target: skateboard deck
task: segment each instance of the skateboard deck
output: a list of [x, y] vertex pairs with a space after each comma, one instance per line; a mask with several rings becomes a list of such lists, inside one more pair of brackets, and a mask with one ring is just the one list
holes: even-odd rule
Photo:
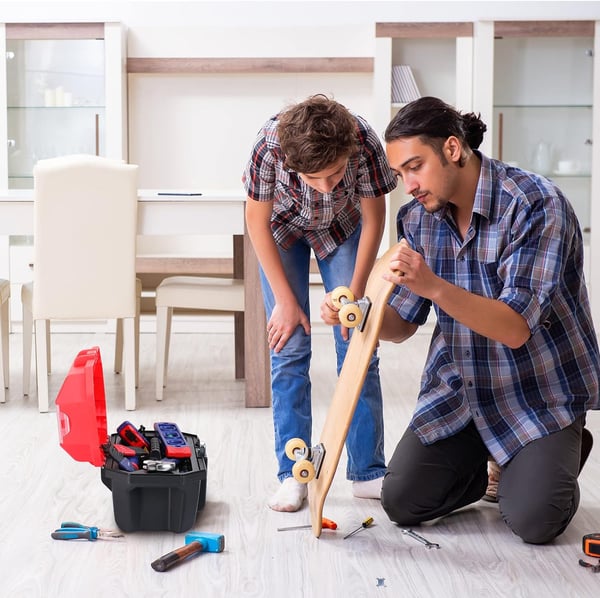
[[[357, 304], [367, 303], [366, 313], [361, 309], [362, 319], [353, 331], [347, 352], [326, 417], [318, 445], [308, 450], [309, 458], [313, 462], [317, 461], [315, 476], [308, 483], [308, 501], [313, 534], [318, 538], [322, 530], [322, 516], [325, 499], [333, 481], [372, 355], [377, 345], [385, 308], [394, 284], [382, 278], [389, 269], [389, 262], [394, 251], [394, 246], [377, 260], [368, 278], [364, 296]], [[297, 452], [296, 457], [301, 458]]]

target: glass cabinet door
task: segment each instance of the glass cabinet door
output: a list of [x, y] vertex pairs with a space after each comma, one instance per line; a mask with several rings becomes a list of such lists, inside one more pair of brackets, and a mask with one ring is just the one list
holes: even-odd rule
[[6, 46], [8, 161], [8, 185], [10, 189], [33, 188], [32, 170], [37, 160], [72, 153], [104, 155], [105, 89], [104, 39], [7, 39]]
[[591, 24], [581, 23], [576, 31], [547, 30], [543, 35], [538, 34], [528, 35], [526, 23], [519, 29], [502, 34], [502, 24], [497, 22], [494, 46], [494, 122], [497, 133], [494, 138], [494, 156], [505, 161], [553, 179], [564, 192], [574, 207], [584, 232], [589, 232], [591, 225], [590, 211], [593, 109], [593, 58], [594, 38]]

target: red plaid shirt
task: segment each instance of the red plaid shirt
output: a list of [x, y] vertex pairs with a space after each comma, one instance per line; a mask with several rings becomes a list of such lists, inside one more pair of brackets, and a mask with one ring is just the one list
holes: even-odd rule
[[295, 171], [285, 168], [277, 131], [278, 116], [273, 117], [260, 129], [242, 178], [248, 198], [258, 201], [273, 201], [273, 211], [271, 227], [276, 244], [287, 250], [297, 239], [304, 238], [313, 249], [319, 259], [324, 258], [347, 240], [360, 222], [360, 199], [384, 195], [396, 187], [397, 179], [390, 169], [382, 145], [373, 129], [362, 117], [355, 115], [359, 142], [359, 152], [350, 158], [343, 178], [331, 193], [321, 193], [308, 186]]

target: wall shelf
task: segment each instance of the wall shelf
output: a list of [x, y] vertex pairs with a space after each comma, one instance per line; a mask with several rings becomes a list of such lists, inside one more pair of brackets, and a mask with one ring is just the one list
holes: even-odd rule
[[127, 73], [159, 73], [166, 74], [175, 73], [179, 74], [192, 73], [204, 74], [253, 73], [325, 73], [331, 72], [342, 73], [358, 73], [373, 72], [374, 66], [374, 61], [372, 57], [323, 57], [253, 58], [228, 57], [218, 58], [197, 58], [164, 57], [160, 58], [127, 58]]
[[376, 25], [376, 37], [403, 38], [445, 38], [468, 37], [473, 36], [473, 22], [425, 22], [421, 23], [415, 22], [378, 22]]
[[594, 37], [595, 25], [593, 21], [496, 21], [494, 25], [494, 33], [495, 37]]

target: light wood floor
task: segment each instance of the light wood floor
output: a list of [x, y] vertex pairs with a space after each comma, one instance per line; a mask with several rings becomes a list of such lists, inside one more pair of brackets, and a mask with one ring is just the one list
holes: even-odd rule
[[[98, 344], [102, 352], [107, 393], [109, 433], [125, 419], [148, 426], [161, 419], [177, 422], [183, 431], [196, 434], [206, 443], [208, 456], [207, 502], [193, 529], [224, 534], [226, 549], [222, 554], [204, 554], [162, 574], [149, 567], [155, 558], [183, 544], [185, 533], [131, 533], [121, 542], [57, 542], [49, 535], [62, 521], [72, 520], [104, 527], [114, 527], [111, 493], [101, 482], [98, 468], [71, 459], [59, 446], [54, 408], [47, 414], [38, 414], [36, 397], [21, 397], [21, 334], [11, 334], [11, 388], [7, 403], [0, 406], [0, 423], [3, 450], [0, 471], [0, 598], [100, 597], [147, 598], [192, 596], [289, 598], [370, 597], [599, 597], [600, 575], [578, 566], [583, 534], [600, 531], [600, 414], [592, 412], [588, 423], [598, 442], [580, 478], [582, 498], [578, 513], [567, 531], [550, 546], [527, 546], [506, 529], [495, 505], [483, 502], [415, 530], [442, 547], [433, 551], [404, 535], [386, 517], [378, 501], [353, 499], [342, 461], [323, 514], [339, 523], [337, 533], [325, 530], [319, 540], [308, 531], [278, 532], [276, 527], [308, 523], [308, 508], [293, 514], [275, 513], [266, 507], [266, 498], [277, 488], [270, 409], [244, 409], [243, 384], [233, 378], [233, 340], [227, 323], [173, 336], [169, 382], [162, 404], [154, 401], [154, 335], [148, 331], [141, 337], [141, 379], [136, 412], [124, 411], [122, 379], [111, 372], [114, 335], [104, 332], [92, 334], [66, 333], [53, 335], [53, 371], [49, 387], [54, 398], [77, 351]], [[386, 452], [389, 457], [408, 420], [415, 399], [429, 335], [421, 334], [401, 346], [384, 345], [380, 352], [386, 416]], [[316, 439], [335, 383], [332, 340], [325, 329], [314, 330], [313, 384], [315, 435]], [[344, 541], [343, 536], [370, 515], [376, 524]]]

